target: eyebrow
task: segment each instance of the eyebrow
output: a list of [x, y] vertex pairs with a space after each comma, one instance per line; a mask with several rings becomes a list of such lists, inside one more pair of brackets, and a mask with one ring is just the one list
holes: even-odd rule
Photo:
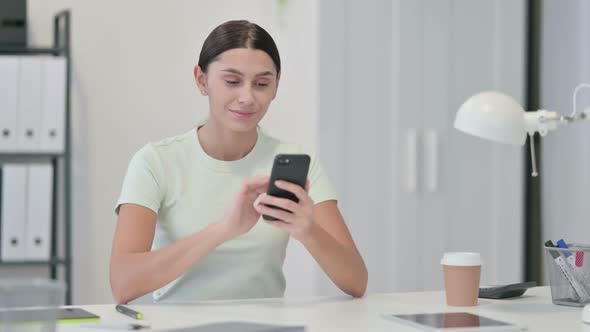
[[[230, 68], [226, 68], [228, 69], [223, 69], [222, 71], [231, 73], [236, 74], [242, 76], [244, 76], [244, 74], [238, 70], [236, 69]], [[274, 73], [270, 71], [264, 71], [266, 72], [262, 72], [255, 75], [256, 77], [265, 76], [274, 76]]]

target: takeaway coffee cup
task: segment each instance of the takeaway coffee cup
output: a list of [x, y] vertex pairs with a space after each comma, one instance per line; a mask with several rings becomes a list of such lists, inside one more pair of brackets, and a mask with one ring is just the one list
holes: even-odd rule
[[445, 253], [441, 261], [443, 268], [447, 305], [452, 306], [476, 306], [478, 303], [479, 287], [482, 261], [479, 253], [465, 252], [450, 252]]

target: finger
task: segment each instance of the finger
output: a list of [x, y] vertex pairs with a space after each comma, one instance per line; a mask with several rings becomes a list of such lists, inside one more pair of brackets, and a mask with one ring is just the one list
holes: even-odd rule
[[299, 200], [300, 201], [304, 201], [308, 199], [309, 197], [304, 189], [298, 185], [288, 182], [280, 180], [275, 182], [275, 185], [281, 189], [288, 191], [294, 194]]
[[264, 193], [259, 194], [258, 196], [253, 203], [254, 208], [257, 209], [257, 208], [260, 204], [260, 201], [264, 195], [267, 195]]
[[265, 223], [272, 226], [277, 227], [284, 230], [288, 232], [291, 232], [293, 229], [293, 225], [290, 224], [279, 220], [277, 221], [271, 221], [265, 220]]
[[273, 217], [287, 223], [291, 221], [293, 217], [293, 213], [285, 211], [278, 209], [266, 206], [266, 205], [261, 204], [255, 209], [260, 213], [269, 216]]
[[269, 181], [270, 177], [267, 175], [262, 175], [254, 177], [244, 180], [243, 186], [248, 190], [254, 190], [258, 189], [262, 187], [268, 186]]
[[267, 195], [261, 195], [260, 198], [260, 203], [262, 203], [268, 205], [272, 205], [289, 211], [294, 213], [295, 212], [299, 210], [299, 205], [295, 202], [288, 199]]
[[269, 180], [268, 176], [261, 176], [247, 179], [243, 181], [239, 191], [243, 194], [249, 194], [249, 195], [253, 194], [258, 195], [262, 193], [267, 191]]
[[257, 197], [263, 194], [267, 193], [268, 186], [264, 185], [266, 186], [262, 186], [250, 191], [253, 194]]

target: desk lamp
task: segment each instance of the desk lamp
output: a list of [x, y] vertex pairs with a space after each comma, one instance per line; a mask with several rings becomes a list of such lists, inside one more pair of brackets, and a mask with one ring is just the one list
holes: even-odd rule
[[[466, 133], [486, 139], [497, 142], [515, 145], [524, 145], [527, 133], [530, 137], [530, 142], [532, 166], [532, 177], [538, 176], [534, 145], [532, 138], [537, 131], [543, 138], [550, 130], [556, 130], [558, 126], [586, 119], [590, 116], [590, 108], [586, 108], [583, 112], [577, 114], [576, 107], [577, 95], [581, 88], [590, 88], [590, 84], [579, 84], [573, 92], [573, 112], [568, 116], [563, 116], [554, 111], [540, 110], [532, 112], [525, 112], [522, 106], [510, 96], [494, 91], [482, 92], [472, 96], [463, 103], [456, 114], [454, 125], [455, 128]], [[583, 309], [582, 320], [585, 324], [590, 324], [590, 303]]]
[[590, 118], [590, 108], [586, 108], [583, 112], [577, 113], [576, 108], [576, 100], [579, 90], [585, 87], [590, 89], [590, 84], [579, 84], [573, 94], [573, 112], [568, 116], [563, 116], [554, 111], [540, 110], [533, 112], [525, 112], [522, 106], [511, 97], [502, 93], [493, 91], [482, 92], [472, 96], [463, 103], [456, 114], [454, 125], [455, 128], [466, 133], [486, 139], [497, 142], [515, 145], [524, 145], [527, 134], [531, 137], [530, 141], [532, 164], [532, 176], [537, 177], [536, 158], [532, 136], [537, 132], [542, 136], [562, 125]]

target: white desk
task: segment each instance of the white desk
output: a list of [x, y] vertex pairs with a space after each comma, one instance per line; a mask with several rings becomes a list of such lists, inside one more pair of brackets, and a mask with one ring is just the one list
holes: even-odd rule
[[[138, 322], [115, 311], [114, 305], [96, 305], [78, 306], [101, 316], [101, 323], [140, 323], [150, 325], [153, 330], [158, 330], [185, 327], [220, 321], [250, 321], [280, 324], [305, 325], [308, 332], [349, 331], [418, 331], [410, 327], [382, 319], [378, 313], [394, 313], [405, 314], [427, 312], [443, 312], [466, 311], [501, 320], [527, 326], [529, 331], [581, 331], [590, 332], [590, 325], [586, 325], [581, 322], [581, 308], [552, 305], [548, 287], [537, 287], [527, 291], [523, 297], [510, 300], [490, 300], [480, 299], [479, 306], [470, 308], [446, 307], [444, 292], [432, 292], [372, 294], [360, 299], [353, 299], [346, 296], [309, 299], [273, 299], [203, 302], [179, 305], [139, 305], [130, 307], [144, 314], [144, 320]], [[76, 324], [61, 324], [57, 331], [82, 331], [95, 332], [101, 330], [81, 328]]]

